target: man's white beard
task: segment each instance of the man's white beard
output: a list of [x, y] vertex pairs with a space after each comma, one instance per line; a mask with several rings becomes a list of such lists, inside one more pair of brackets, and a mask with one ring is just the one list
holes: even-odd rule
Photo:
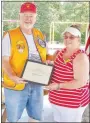
[[24, 28], [29, 29], [30, 29], [34, 26], [31, 24], [24, 24]]

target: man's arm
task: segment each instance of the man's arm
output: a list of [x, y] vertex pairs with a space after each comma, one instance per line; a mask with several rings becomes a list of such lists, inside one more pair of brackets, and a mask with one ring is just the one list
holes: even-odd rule
[[9, 64], [10, 52], [10, 43], [9, 34], [7, 33], [4, 37], [2, 41], [2, 67], [4, 71], [9, 77], [10, 79], [16, 83], [22, 83], [24, 79], [17, 77], [15, 73], [11, 67], [10, 62]]
[[9, 57], [7, 56], [3, 56], [2, 59], [2, 65], [4, 72], [8, 75], [10, 79], [14, 81], [16, 83], [23, 83], [24, 79], [17, 77], [15, 73], [12, 69], [9, 63]]
[[4, 71], [9, 77], [14, 76], [16, 75], [12, 69], [9, 63], [9, 57], [7, 56], [2, 56], [2, 67]]
[[9, 62], [9, 57], [5, 56], [3, 56], [2, 59], [2, 65], [4, 72], [8, 75], [11, 80], [18, 84], [21, 83], [26, 83], [23, 78], [21, 78], [17, 77], [15, 73], [12, 69]]
[[49, 54], [47, 54], [47, 58], [46, 58], [48, 63], [53, 65], [57, 55], [57, 50], [55, 53], [51, 55]]

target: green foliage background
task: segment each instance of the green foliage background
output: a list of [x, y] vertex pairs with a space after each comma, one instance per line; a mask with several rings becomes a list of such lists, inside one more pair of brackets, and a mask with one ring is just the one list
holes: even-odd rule
[[[43, 1], [34, 2], [36, 3], [38, 12], [37, 21], [35, 25], [35, 27], [39, 29], [44, 33], [46, 34], [47, 40], [48, 42], [50, 39], [50, 28], [51, 22], [55, 22], [54, 27], [54, 40], [58, 43], [62, 43], [62, 35], [61, 35], [64, 30], [67, 26], [72, 24], [60, 24], [56, 22], [83, 22], [88, 23], [89, 21], [89, 2], [61, 2], [45, 1], [45, 0]], [[18, 2], [12, 1], [8, 1], [8, 2], [4, 0], [2, 3], [2, 20], [19, 20], [19, 12], [20, 6], [23, 2], [24, 1], [25, 3], [25, 0], [19, 1]], [[9, 29], [15, 28], [15, 27], [19, 26], [19, 23], [16, 23], [3, 21], [3, 30], [5, 31]], [[86, 43], [85, 42], [85, 32], [87, 25], [88, 24], [83, 24], [81, 29], [82, 35], [82, 44]]]

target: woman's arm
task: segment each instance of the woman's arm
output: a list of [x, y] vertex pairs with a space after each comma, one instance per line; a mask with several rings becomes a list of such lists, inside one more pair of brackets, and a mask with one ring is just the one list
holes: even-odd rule
[[61, 82], [60, 86], [63, 88], [72, 89], [76, 89], [81, 87], [85, 85], [89, 79], [89, 62], [88, 58], [85, 54], [81, 53], [78, 55], [77, 56], [74, 60], [73, 62], [73, 66], [74, 78], [74, 80], [73, 80], [69, 83], [67, 82], [62, 84]]

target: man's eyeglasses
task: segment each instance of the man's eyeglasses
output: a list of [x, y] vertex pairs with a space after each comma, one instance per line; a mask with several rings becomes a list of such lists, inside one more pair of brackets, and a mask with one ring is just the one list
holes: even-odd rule
[[67, 39], [69, 38], [70, 40], [74, 40], [74, 39], [79, 37], [71, 36], [65, 36], [62, 38]]

